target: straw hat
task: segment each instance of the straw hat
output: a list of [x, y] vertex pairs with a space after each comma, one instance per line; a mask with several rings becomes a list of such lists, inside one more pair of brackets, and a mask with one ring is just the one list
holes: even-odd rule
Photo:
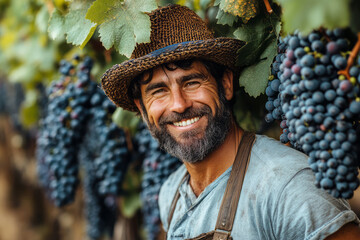
[[197, 58], [209, 60], [228, 67], [236, 73], [238, 70], [235, 66], [237, 51], [246, 43], [242, 41], [230, 38], [214, 38], [213, 33], [207, 27], [204, 21], [194, 12], [186, 7], [174, 5], [164, 7], [160, 7], [149, 14], [151, 22], [151, 30], [150, 43], [145, 43], [137, 44], [130, 59], [120, 64], [115, 65], [104, 73], [101, 79], [102, 87], [109, 99], [114, 102], [117, 106], [130, 111], [138, 111], [133, 99], [129, 98], [128, 90], [132, 80], [142, 72], [165, 63], [193, 58]]

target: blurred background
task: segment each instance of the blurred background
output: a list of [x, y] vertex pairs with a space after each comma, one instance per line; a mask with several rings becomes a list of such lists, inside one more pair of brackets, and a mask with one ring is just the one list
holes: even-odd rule
[[[132, 114], [115, 108], [104, 96], [98, 86], [100, 77], [108, 68], [127, 59], [127, 46], [113, 46], [101, 38], [105, 30], [85, 21], [85, 16], [96, 20], [95, 13], [85, 15], [91, 4], [102, 1], [58, 0], [0, 0], [0, 240], [28, 239], [32, 240], [93, 239], [159, 239], [163, 237], [158, 216], [157, 195], [161, 184], [171, 172], [179, 166], [180, 162], [161, 151], [138, 118]], [[266, 114], [264, 106], [267, 98], [264, 93], [255, 98], [251, 97], [241, 89], [238, 99], [236, 114], [242, 127], [278, 139], [282, 132], [278, 121], [270, 125], [263, 120]], [[133, 1], [136, 5], [129, 6], [128, 12], [140, 6], [149, 4], [162, 5], [173, 3], [183, 4], [193, 9], [208, 22], [217, 36], [232, 36], [239, 24], [232, 25], [233, 18], [228, 14], [221, 20], [231, 22], [231, 26], [217, 23], [219, 16], [219, 1], [184, 0], [180, 1], [154, 1]], [[349, 203], [360, 217], [360, 189], [357, 189]], [[65, 153], [53, 146], [49, 148], [46, 141], [50, 135], [56, 138], [52, 143], [67, 147]], [[116, 6], [127, 1], [108, 1], [112, 7]], [[82, 104], [74, 102], [75, 96], [84, 96]], [[54, 126], [58, 116], [62, 116], [61, 124]], [[68, 141], [55, 136], [71, 136]], [[65, 107], [60, 109], [61, 101], [66, 101]], [[114, 151], [112, 156], [104, 154]], [[55, 133], [50, 131], [57, 126]]]

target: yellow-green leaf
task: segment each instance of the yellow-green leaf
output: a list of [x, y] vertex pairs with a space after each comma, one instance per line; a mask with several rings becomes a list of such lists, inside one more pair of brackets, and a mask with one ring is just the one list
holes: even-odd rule
[[259, 6], [258, 1], [260, 0], [221, 0], [219, 7], [225, 12], [229, 13], [235, 16], [237, 16], [241, 18], [243, 22], [247, 22], [252, 18], [253, 18], [257, 15]]
[[309, 0], [276, 0], [282, 5], [284, 28], [285, 32], [290, 33], [294, 32], [297, 29], [305, 34], [309, 33], [313, 30], [321, 27], [333, 29], [334, 28], [345, 27], [349, 26], [350, 22], [350, 0], [315, 0], [317, 1]]

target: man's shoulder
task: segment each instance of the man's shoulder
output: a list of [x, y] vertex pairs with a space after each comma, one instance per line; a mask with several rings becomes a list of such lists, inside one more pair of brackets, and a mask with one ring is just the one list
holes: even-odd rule
[[276, 168], [284, 168], [288, 173], [290, 169], [291, 170], [296, 171], [309, 167], [307, 161], [308, 156], [301, 152], [297, 150], [283, 144], [277, 140], [271, 138], [264, 135], [256, 135], [256, 140], [252, 149], [251, 153], [253, 158], [260, 162], [266, 168], [270, 170], [274, 170]]
[[301, 152], [289, 147], [274, 139], [261, 135], [256, 135], [256, 140], [252, 149], [250, 161], [245, 177], [244, 188], [250, 190], [248, 191], [258, 196], [258, 200], [262, 200], [266, 201], [270, 197], [272, 198], [278, 196], [286, 186], [295, 176], [300, 174], [303, 177], [312, 179], [314, 176], [307, 162], [307, 156]]

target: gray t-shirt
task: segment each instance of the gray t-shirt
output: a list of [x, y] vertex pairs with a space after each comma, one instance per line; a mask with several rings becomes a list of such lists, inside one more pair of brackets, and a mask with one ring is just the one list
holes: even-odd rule
[[[244, 181], [231, 236], [235, 240], [242, 239], [251, 240], [255, 239], [264, 240], [268, 239], [289, 240], [305, 239], [310, 240], [323, 239], [335, 232], [346, 223], [354, 221], [359, 224], [359, 220], [346, 201], [341, 199], [335, 199], [323, 190], [316, 188], [314, 175], [307, 163], [307, 156], [274, 140], [265, 136], [257, 135]], [[187, 171], [183, 165], [166, 180], [161, 189], [159, 197], [160, 214], [164, 229], [168, 234], [168, 239], [182, 239], [193, 238], [201, 234], [214, 230], [219, 210], [231, 170], [231, 167], [213, 182], [196, 198], [186, 178], [180, 186], [180, 182]], [[180, 196], [169, 228], [167, 221], [171, 203], [179, 185]]]

